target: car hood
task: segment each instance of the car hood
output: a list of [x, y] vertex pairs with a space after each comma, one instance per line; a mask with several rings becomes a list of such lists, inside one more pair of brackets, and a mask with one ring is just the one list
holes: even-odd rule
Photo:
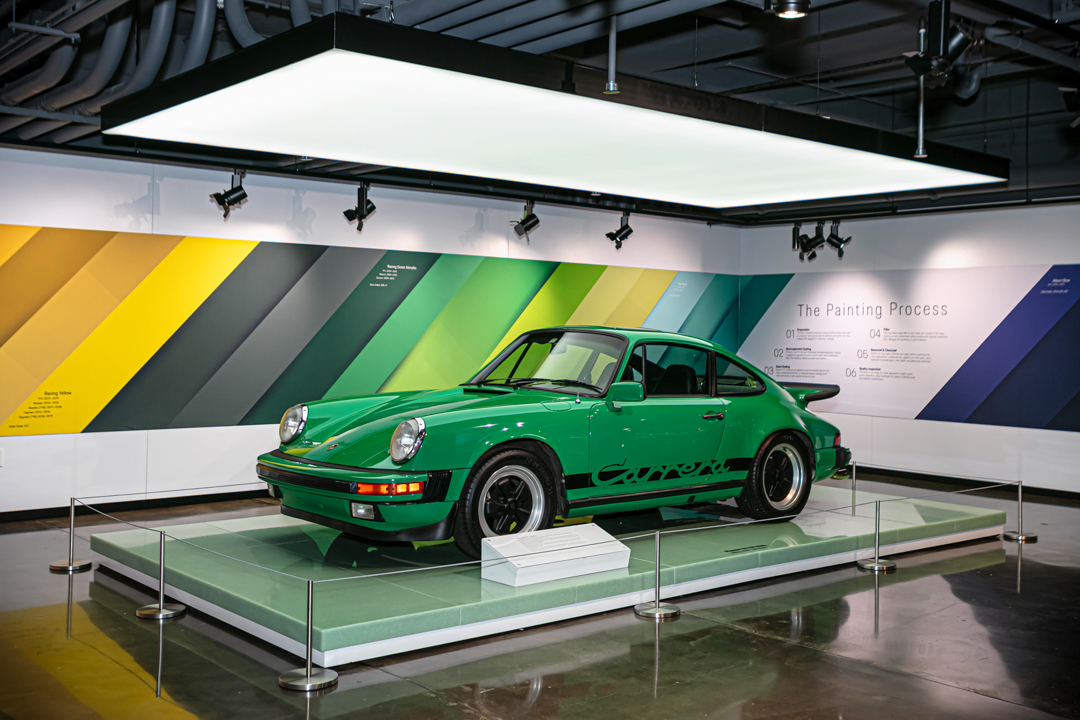
[[415, 417], [423, 418], [428, 433], [451, 424], [491, 423], [504, 414], [519, 415], [524, 412], [557, 412], [570, 410], [575, 395], [524, 389], [511, 390], [457, 387], [452, 389], [401, 393], [393, 393], [308, 403], [308, 422], [301, 441], [285, 450], [288, 454], [301, 455], [306, 459], [353, 467], [413, 470], [413, 460], [399, 466], [389, 459], [389, 445], [393, 432], [402, 421]]

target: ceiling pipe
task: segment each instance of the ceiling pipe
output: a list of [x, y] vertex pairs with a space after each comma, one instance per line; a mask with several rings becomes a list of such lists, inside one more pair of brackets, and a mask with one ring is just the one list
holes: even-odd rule
[[324, 16], [338, 11], [338, 0], [322, 0], [322, 11]]
[[953, 72], [961, 77], [954, 88], [954, 94], [961, 99], [968, 100], [975, 96], [979, 90], [986, 71], [986, 64], [980, 64], [973, 67], [969, 66], [958, 66]]
[[[97, 94], [105, 87], [112, 78], [121, 62], [131, 29], [132, 15], [128, 12], [122, 12], [121, 16], [109, 22], [93, 68], [85, 77], [78, 77], [40, 97], [27, 107], [55, 113], [62, 108]], [[19, 139], [29, 140], [62, 126], [58, 121], [37, 121], [15, 134]], [[29, 123], [30, 118], [19, 117], [0, 120], [0, 134]]]
[[72, 44], [65, 44], [53, 50], [43, 66], [37, 70], [19, 79], [8, 84], [0, 90], [0, 104], [9, 105], [15, 105], [25, 100], [51, 88], [61, 81], [73, 63], [76, 53], [76, 47]]
[[294, 28], [311, 21], [311, 15], [307, 0], [289, 0], [289, 7], [291, 20]]
[[[160, 0], [154, 7], [144, 51], [133, 73], [127, 80], [112, 86], [98, 95], [75, 105], [69, 112], [90, 116], [98, 114], [103, 106], [120, 98], [143, 89], [151, 84], [159, 72], [170, 43], [175, 16], [176, 0]], [[61, 130], [53, 135], [51, 140], [58, 144], [70, 141], [97, 131], [94, 126], [71, 126]]]
[[619, 89], [616, 81], [617, 23], [617, 15], [611, 15], [609, 22], [608, 45], [608, 79], [603, 94], [619, 94]]
[[184, 58], [180, 69], [180, 73], [188, 71], [204, 64], [208, 55], [217, 16], [216, 0], [197, 0], [193, 24]]
[[[925, 78], [923, 74], [918, 75], [918, 112], [917, 121], [918, 125], [917, 134], [917, 146], [914, 158], [919, 159], [923, 159], [927, 157], [925, 146]], [[918, 33], [919, 39], [919, 50], [920, 56], [926, 52], [926, 39], [927, 31], [924, 20], [920, 17], [920, 25]]]
[[1080, 72], [1080, 58], [1070, 56], [1023, 39], [1001, 28], [987, 27], [984, 31], [984, 38], [989, 42], [1027, 54], [1070, 69], [1076, 72]]
[[265, 38], [253, 29], [247, 16], [244, 6], [244, 0], [224, 0], [224, 10], [227, 23], [232, 35], [242, 47], [248, 47], [261, 41]]

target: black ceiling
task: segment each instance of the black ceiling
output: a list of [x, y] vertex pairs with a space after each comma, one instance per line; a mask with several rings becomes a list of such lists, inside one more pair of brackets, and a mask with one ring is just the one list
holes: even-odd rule
[[[176, 75], [192, 58], [200, 26], [208, 31], [209, 61], [237, 52], [246, 43], [291, 29], [292, 17], [317, 16], [332, 10], [415, 27], [470, 40], [537, 53], [599, 69], [606, 69], [609, 17], [617, 16], [618, 71], [624, 74], [778, 108], [805, 116], [808, 129], [831, 119], [914, 137], [916, 128], [917, 82], [902, 55], [918, 49], [918, 28], [927, 3], [901, 0], [815, 0], [806, 18], [783, 21], [749, 0], [716, 3], [703, 0], [394, 0], [347, 0], [293, 1], [291, 12], [287, 0], [225, 1], [232, 25], [210, 0], [18, 0], [15, 19], [22, 23], [50, 26], [81, 35], [76, 47], [63, 38], [4, 29], [0, 34], [0, 138], [2, 144], [141, 158], [261, 172], [432, 189], [675, 215], [736, 224], [756, 224], [822, 217], [880, 215], [1080, 199], [1080, 129], [1069, 126], [1078, 116], [1066, 106], [1067, 88], [1080, 87], [1080, 9], [1068, 0], [953, 0], [952, 17], [974, 30], [975, 40], [943, 86], [927, 91], [926, 136], [935, 143], [1001, 156], [1012, 162], [1007, 188], [945, 191], [707, 212], [613, 197], [579, 197], [565, 191], [306, 158], [280, 157], [106, 138], [95, 127], [103, 87], [108, 101]], [[106, 29], [126, 17], [134, 28], [104, 85], [88, 82], [108, 72]], [[0, 0], [0, 16], [11, 17], [12, 0]], [[54, 107], [49, 99], [71, 100], [73, 87], [80, 101]], [[167, 4], [176, 2], [174, 19], [167, 18]]]

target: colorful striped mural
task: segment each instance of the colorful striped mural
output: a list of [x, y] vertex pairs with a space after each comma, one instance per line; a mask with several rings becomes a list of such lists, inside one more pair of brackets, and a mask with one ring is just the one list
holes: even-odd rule
[[742, 279], [737, 276], [439, 254], [0, 225], [0, 436], [276, 423], [285, 409], [298, 402], [377, 392], [445, 387], [463, 382], [521, 332], [538, 327], [566, 324], [641, 326], [684, 332], [735, 347], [740, 335], [739, 298]]

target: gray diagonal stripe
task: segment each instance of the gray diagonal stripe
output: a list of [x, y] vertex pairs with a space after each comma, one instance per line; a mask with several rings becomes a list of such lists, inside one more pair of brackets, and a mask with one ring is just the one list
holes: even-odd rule
[[295, 358], [382, 257], [386, 251], [331, 247], [316, 262], [173, 420], [169, 427], [225, 426], [237, 424]]

